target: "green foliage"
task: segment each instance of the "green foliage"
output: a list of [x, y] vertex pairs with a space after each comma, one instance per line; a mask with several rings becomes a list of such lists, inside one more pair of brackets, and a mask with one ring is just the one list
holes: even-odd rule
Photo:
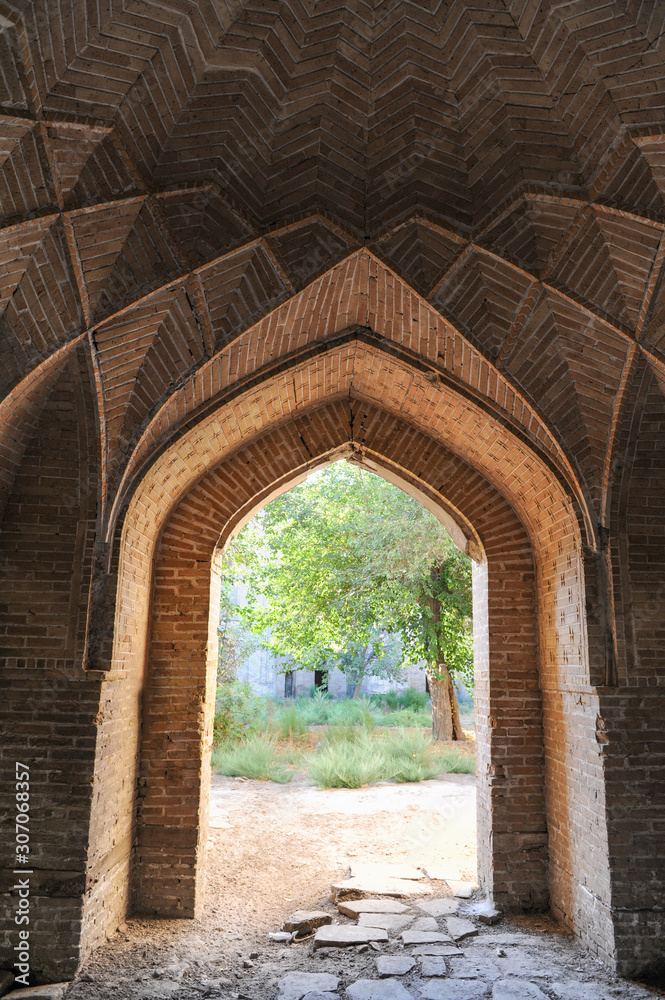
[[425, 780], [435, 777], [443, 770], [439, 765], [439, 761], [432, 744], [430, 735], [418, 730], [405, 730], [392, 734], [384, 741], [386, 755], [390, 768], [392, 777], [399, 782], [409, 782]]
[[424, 728], [432, 726], [432, 717], [431, 713], [421, 712], [414, 711], [410, 709], [402, 709], [394, 712], [383, 715], [378, 723], [379, 726], [388, 727], [397, 727], [402, 728], [415, 727]]
[[330, 726], [324, 744], [314, 753], [306, 756], [306, 769], [310, 778], [321, 787], [333, 788], [355, 788], [377, 781], [393, 779], [398, 782], [414, 782], [431, 779], [444, 772], [473, 773], [474, 763], [472, 756], [456, 750], [439, 751], [432, 742], [430, 735], [419, 730], [403, 730], [381, 738], [374, 737], [360, 726]]
[[450, 748], [439, 752], [437, 755], [439, 768], [439, 773], [475, 773], [475, 761], [473, 757], [470, 753], [465, 753], [455, 748]]
[[256, 779], [269, 780], [280, 783], [287, 783], [293, 775], [284, 768], [274, 742], [265, 736], [255, 736], [239, 742], [225, 742], [213, 750], [212, 759], [213, 770], [217, 773], [232, 776], [242, 776]]
[[298, 738], [308, 733], [308, 727], [299, 710], [298, 706], [293, 703], [287, 703], [276, 712], [267, 720], [266, 730], [270, 733], [283, 739], [291, 739]]
[[[430, 727], [431, 716], [415, 709], [428, 701], [418, 691], [399, 692], [398, 701], [415, 706], [384, 714], [376, 697], [333, 701], [320, 691], [314, 697], [279, 703], [253, 696], [247, 683], [234, 682], [218, 688], [213, 768], [217, 773], [286, 783], [294, 773], [288, 767], [304, 767], [311, 778], [322, 787], [357, 787], [379, 780], [416, 781], [425, 780], [445, 771], [474, 772], [473, 757], [456, 750], [437, 751], [428, 733], [411, 727]], [[298, 745], [298, 740], [308, 734], [311, 725], [323, 726], [317, 750], [309, 751]], [[296, 742], [287, 747], [276, 743], [280, 740]], [[386, 726], [397, 727], [397, 731], [386, 734]]]
[[307, 766], [307, 774], [319, 787], [332, 788], [356, 788], [384, 779], [387, 771], [387, 761], [381, 745], [381, 741], [375, 741], [367, 734], [354, 732], [352, 738], [332, 740], [310, 757]]
[[416, 712], [424, 712], [430, 704], [430, 699], [428, 693], [424, 691], [420, 691], [412, 687], [410, 687], [405, 690], [398, 693], [398, 702], [399, 706], [405, 709], [410, 709]]
[[368, 674], [397, 677], [407, 663], [425, 660], [431, 668], [443, 660], [452, 671], [469, 674], [471, 666], [471, 617], [470, 560], [455, 548], [441, 523], [415, 499], [382, 479], [345, 462], [336, 462], [265, 507], [228, 548], [223, 590], [228, 593], [231, 580], [241, 578], [249, 586], [247, 605], [234, 611], [245, 629], [261, 639], [262, 645], [289, 661], [284, 669], [328, 670], [339, 666], [354, 684]]
[[247, 682], [232, 681], [219, 686], [217, 690], [214, 724], [214, 738], [216, 743], [231, 740], [237, 740], [257, 732], [260, 724], [260, 716], [264, 707], [264, 701], [254, 695], [250, 686]]

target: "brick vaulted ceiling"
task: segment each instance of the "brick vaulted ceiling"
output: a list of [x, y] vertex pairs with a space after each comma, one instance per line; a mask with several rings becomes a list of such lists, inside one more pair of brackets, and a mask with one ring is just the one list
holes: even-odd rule
[[[6, 491], [24, 445], [16, 412], [28, 427], [73, 352], [85, 352], [96, 391], [107, 513], [122, 483], [196, 411], [190, 399], [215, 365], [218, 393], [258, 363], [229, 359], [258, 323], [269, 340], [276, 323], [309, 322], [341, 297], [332, 286], [376, 281], [399, 307], [401, 327], [371, 309], [346, 309], [346, 327], [363, 329], [428, 363], [432, 379], [445, 375], [492, 407], [571, 477], [601, 520], [617, 417], [631, 374], [640, 364], [665, 386], [665, 4], [627, 0], [368, 0], [106, 0], [102, 4], [78, 0], [0, 1], [0, 317], [4, 485]], [[426, 323], [438, 349], [405, 346], [404, 328]], [[442, 344], [456, 341], [457, 361], [451, 363]]]

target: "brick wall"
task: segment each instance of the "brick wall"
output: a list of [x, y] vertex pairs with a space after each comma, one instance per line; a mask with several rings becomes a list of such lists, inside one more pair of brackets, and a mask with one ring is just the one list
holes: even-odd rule
[[13, 773], [16, 759], [30, 767], [31, 940], [34, 974], [51, 981], [69, 977], [78, 964], [89, 838], [89, 817], [98, 722], [100, 675], [82, 671], [87, 607], [98, 499], [96, 436], [92, 392], [84, 352], [78, 352], [42, 388], [42, 406], [38, 418], [26, 422], [14, 444], [21, 449], [21, 461], [14, 463], [15, 476], [5, 478], [6, 499], [0, 545], [3, 590], [0, 693], [0, 717], [2, 781], [2, 840], [5, 850], [0, 866], [3, 898], [2, 953], [9, 956], [15, 941], [12, 861], [8, 853], [14, 841]]

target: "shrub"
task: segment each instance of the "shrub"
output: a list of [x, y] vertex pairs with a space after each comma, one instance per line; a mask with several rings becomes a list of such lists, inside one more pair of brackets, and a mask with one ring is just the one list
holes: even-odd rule
[[217, 773], [232, 776], [239, 776], [285, 783], [290, 780], [291, 774], [283, 767], [274, 742], [264, 736], [256, 736], [239, 742], [226, 742], [215, 748], [212, 757], [213, 770]]
[[423, 712], [428, 708], [430, 701], [428, 693], [424, 691], [420, 691], [413, 687], [409, 687], [398, 694], [398, 702], [401, 707], [405, 709], [410, 709], [416, 712]]
[[397, 692], [393, 691], [387, 691], [382, 697], [384, 703], [393, 711], [397, 710], [399, 707], [399, 697]]
[[251, 686], [246, 682], [233, 682], [219, 686], [217, 690], [214, 724], [214, 737], [216, 743], [231, 740], [237, 740], [257, 732], [263, 707], [263, 701], [252, 693]]

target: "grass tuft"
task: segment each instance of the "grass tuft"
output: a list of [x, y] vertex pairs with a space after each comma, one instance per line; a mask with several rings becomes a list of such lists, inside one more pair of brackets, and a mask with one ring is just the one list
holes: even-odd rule
[[292, 774], [282, 766], [280, 756], [274, 742], [264, 736], [255, 736], [249, 739], [239, 742], [222, 743], [213, 750], [212, 759], [213, 770], [217, 773], [229, 776], [239, 776], [282, 783], [288, 782]]
[[391, 769], [391, 775], [397, 782], [411, 782], [425, 780], [436, 777], [444, 769], [440, 767], [439, 760], [429, 735], [418, 730], [403, 730], [390, 734], [384, 741], [385, 750]]
[[439, 764], [439, 773], [466, 773], [471, 774], [475, 773], [475, 760], [471, 752], [465, 752], [455, 748], [448, 748], [437, 753], [437, 757]]
[[373, 740], [367, 735], [357, 734], [353, 740], [341, 740], [329, 742], [309, 758], [307, 765], [307, 774], [319, 787], [330, 788], [355, 788], [384, 779], [389, 768], [382, 747], [383, 741]]

